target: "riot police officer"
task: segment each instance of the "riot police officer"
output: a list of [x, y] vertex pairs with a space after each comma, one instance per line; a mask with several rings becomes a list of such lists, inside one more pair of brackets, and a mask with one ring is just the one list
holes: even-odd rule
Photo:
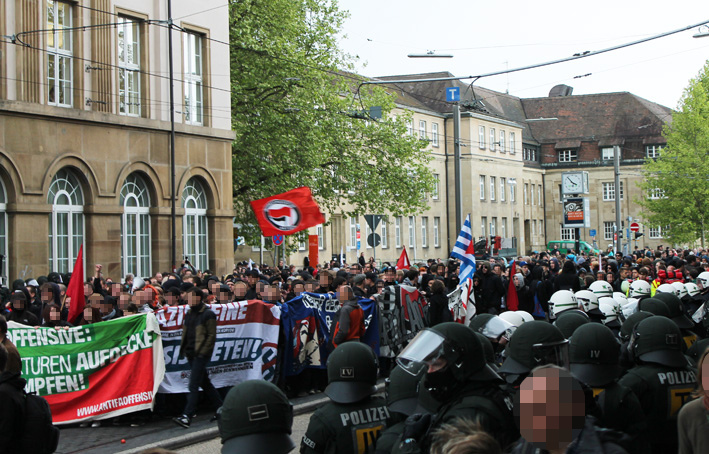
[[302, 439], [300, 453], [315, 453], [334, 452], [347, 454], [373, 451], [378, 436], [386, 428], [390, 413], [383, 398], [375, 397], [378, 368], [376, 355], [368, 345], [357, 342], [347, 342], [342, 344], [331, 353], [327, 362], [328, 385], [324, 392], [332, 401], [314, 411], [305, 434]]
[[421, 408], [418, 403], [420, 382], [427, 369], [423, 365], [415, 375], [407, 372], [397, 365], [391, 372], [389, 377], [386, 382], [385, 393], [386, 402], [391, 416], [390, 421], [392, 424], [381, 434], [377, 440], [375, 454], [381, 454], [390, 453], [394, 446], [398, 442], [405, 427], [405, 421], [407, 417], [415, 413], [417, 409]]
[[689, 400], [696, 381], [696, 375], [681, 350], [681, 331], [672, 320], [662, 316], [652, 316], [641, 321], [635, 326], [629, 345], [635, 364], [621, 379], [618, 383], [629, 388], [637, 395], [646, 416], [647, 426], [639, 438], [648, 444], [648, 452], [666, 453], [676, 451], [678, 444], [676, 421], [677, 412], [684, 403]]
[[404, 370], [415, 371], [423, 364], [428, 367], [421, 383], [425, 392], [441, 403], [434, 417], [414, 415], [408, 419], [400, 442], [393, 452], [428, 452], [431, 441], [431, 433], [442, 425], [460, 418], [478, 420], [484, 430], [491, 434], [504, 447], [518, 439], [519, 433], [514, 422], [512, 398], [501, 389], [502, 379], [488, 365], [479, 339], [471, 329], [461, 324], [449, 322], [421, 331], [399, 355], [396, 360]]

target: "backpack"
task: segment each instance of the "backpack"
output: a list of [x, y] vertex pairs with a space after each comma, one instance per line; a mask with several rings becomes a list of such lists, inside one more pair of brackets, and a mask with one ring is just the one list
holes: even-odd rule
[[57, 449], [59, 438], [59, 429], [52, 424], [52, 417], [49, 405], [44, 398], [33, 393], [22, 393], [25, 401], [25, 410], [24, 425], [20, 437], [21, 452], [31, 454], [47, 454], [54, 453]]

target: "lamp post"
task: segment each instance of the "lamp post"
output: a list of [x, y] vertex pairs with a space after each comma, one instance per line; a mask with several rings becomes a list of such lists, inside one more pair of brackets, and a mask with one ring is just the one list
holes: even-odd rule
[[[515, 190], [516, 184], [516, 178], [508, 178], [507, 182], [510, 188], [510, 198], [509, 196], [511, 210], [510, 225], [511, 233], [510, 238], [515, 238], [514, 223], [514, 204], [516, 204], [516, 194], [513, 200], [512, 194]], [[516, 245], [514, 245], [515, 249], [516, 251]]]
[[[698, 38], [709, 37], [709, 26], [705, 25], [703, 25], [698, 28], [698, 32], [694, 35], [693, 34], [693, 38]], [[701, 30], [705, 29], [704, 30], [704, 31]]]

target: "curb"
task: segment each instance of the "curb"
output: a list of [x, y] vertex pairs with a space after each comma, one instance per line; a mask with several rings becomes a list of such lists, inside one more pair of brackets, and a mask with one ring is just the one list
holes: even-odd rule
[[[138, 448], [132, 448], [127, 450], [119, 451], [115, 454], [138, 454], [145, 450], [155, 448], [162, 448], [170, 450], [175, 450], [214, 439], [219, 437], [219, 431], [216, 423], [211, 427], [166, 440], [146, 444]], [[323, 394], [319, 397], [293, 406], [294, 417], [311, 412], [329, 401], [329, 398]], [[384, 388], [384, 384], [383, 380], [379, 380], [377, 384], [377, 393], [383, 392]]]

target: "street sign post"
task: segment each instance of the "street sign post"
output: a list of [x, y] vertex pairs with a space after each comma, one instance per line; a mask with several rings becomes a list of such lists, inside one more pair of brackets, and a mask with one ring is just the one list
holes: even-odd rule
[[639, 224], [636, 222], [634, 222], [630, 224], [630, 230], [633, 232], [639, 232], [640, 228]]
[[283, 244], [284, 240], [284, 235], [280, 234], [277, 234], [272, 236], [272, 238], [274, 245], [279, 246]]
[[591, 237], [595, 237], [597, 233], [595, 229], [591, 229], [589, 232], [589, 234]]
[[458, 87], [447, 87], [446, 90], [446, 101], [449, 102], [456, 102], [460, 101], [460, 88]]

